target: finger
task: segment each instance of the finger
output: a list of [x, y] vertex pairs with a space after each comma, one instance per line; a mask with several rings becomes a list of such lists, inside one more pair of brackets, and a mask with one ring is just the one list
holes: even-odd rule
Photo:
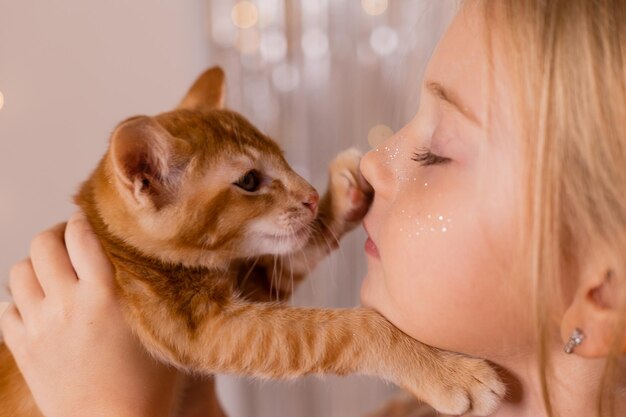
[[44, 292], [40, 285], [30, 260], [26, 259], [13, 266], [10, 273], [9, 287], [14, 301], [23, 318], [31, 313], [37, 307], [44, 297]]
[[20, 315], [15, 304], [11, 303], [5, 310], [0, 317], [0, 332], [4, 341], [9, 349], [13, 351], [16, 346], [16, 344], [24, 334], [24, 326]]
[[113, 288], [114, 278], [114, 269], [100, 242], [86, 217], [81, 213], [75, 213], [69, 221], [65, 233], [65, 237], [69, 255], [79, 280], [87, 282], [96, 282]]
[[47, 297], [60, 295], [69, 286], [77, 283], [77, 278], [65, 245], [64, 236], [65, 224], [62, 223], [36, 236], [31, 243], [31, 261], [33, 265], [35, 273], [44, 292]]

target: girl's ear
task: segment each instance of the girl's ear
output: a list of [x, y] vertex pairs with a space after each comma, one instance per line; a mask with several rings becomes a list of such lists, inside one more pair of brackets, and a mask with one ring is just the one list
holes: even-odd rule
[[[621, 320], [621, 316], [624, 312], [623, 304], [626, 291], [626, 278], [620, 269], [613, 268], [610, 263], [598, 266], [595, 270], [591, 269], [582, 277], [580, 286], [575, 293], [571, 303], [566, 310], [561, 323], [561, 335], [563, 342], [567, 343], [575, 329], [579, 328], [584, 334], [584, 339], [580, 345], [575, 347], [574, 353], [580, 356], [590, 358], [599, 358], [607, 356], [615, 344], [616, 331]], [[620, 335], [620, 353], [626, 353], [626, 335]]]
[[153, 118], [146, 116], [139, 116], [127, 120], [119, 125], [112, 135], [109, 154], [115, 176], [118, 180], [120, 191], [140, 207], [153, 207], [157, 210], [173, 200], [178, 185], [190, 156], [190, 145], [184, 140], [174, 137]]
[[219, 67], [214, 67], [207, 70], [199, 76], [177, 108], [178, 109], [187, 109], [205, 111], [209, 111], [215, 109], [221, 109], [224, 107], [225, 93], [225, 75], [223, 70]]

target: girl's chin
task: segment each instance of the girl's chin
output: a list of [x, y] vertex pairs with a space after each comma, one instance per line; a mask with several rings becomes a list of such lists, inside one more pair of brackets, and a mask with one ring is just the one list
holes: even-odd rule
[[377, 303], [376, 302], [381, 294], [377, 294], [376, 287], [376, 278], [372, 276], [372, 272], [368, 272], [362, 281], [360, 291], [360, 301], [362, 306], [375, 309]]

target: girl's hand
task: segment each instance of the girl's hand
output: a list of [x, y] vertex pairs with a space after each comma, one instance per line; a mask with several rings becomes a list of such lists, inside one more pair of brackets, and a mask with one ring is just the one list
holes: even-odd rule
[[172, 396], [175, 371], [155, 361], [147, 354], [127, 325], [115, 296], [113, 268], [84, 216], [77, 213], [68, 223], [59, 225], [37, 236], [31, 245], [31, 258], [15, 265], [11, 272], [10, 287], [14, 302], [6, 311], [1, 320], [1, 327], [5, 340], [26, 380], [39, 407], [46, 417], [97, 416], [159, 416], [168, 414]]

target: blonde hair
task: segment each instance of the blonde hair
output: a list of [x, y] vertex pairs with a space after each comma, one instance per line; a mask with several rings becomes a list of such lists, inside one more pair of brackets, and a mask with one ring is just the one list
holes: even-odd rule
[[[545, 406], [549, 415], [553, 415], [546, 369], [551, 369], [547, 346], [554, 333], [554, 312], [559, 308], [557, 300], [563, 300], [562, 285], [564, 279], [579, 279], [571, 270], [580, 273], [581, 261], [590, 261], [589, 254], [603, 250], [608, 256], [607, 273], [622, 279], [621, 290], [625, 292], [626, 258], [626, 0], [484, 0], [488, 26], [497, 22], [497, 33], [490, 28], [490, 43], [495, 35], [504, 45], [517, 87], [519, 117], [522, 122], [526, 156], [527, 184], [526, 231], [525, 240], [537, 307], [538, 346]], [[622, 319], [614, 331], [615, 340], [608, 358], [598, 403], [598, 415], [613, 415], [617, 379], [621, 374], [619, 357], [626, 313], [625, 293], [619, 298]]]

